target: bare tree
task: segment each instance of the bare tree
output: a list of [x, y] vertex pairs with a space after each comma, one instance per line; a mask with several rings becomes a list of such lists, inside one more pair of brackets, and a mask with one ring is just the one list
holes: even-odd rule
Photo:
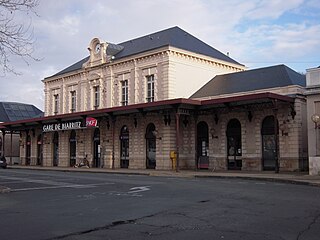
[[[1, 67], [0, 71], [2, 71], [4, 75], [9, 72], [11, 72], [15, 74], [19, 74], [14, 68], [9, 60], [16, 56], [20, 57], [27, 65], [29, 60], [39, 60], [33, 56], [33, 47], [34, 43], [33, 30], [31, 26], [31, 15], [37, 16], [35, 9], [39, 2], [38, 0], [0, 0], [0, 67]], [[24, 22], [19, 21], [16, 16], [20, 13], [27, 15], [25, 16], [30, 16], [29, 21], [23, 20]]]

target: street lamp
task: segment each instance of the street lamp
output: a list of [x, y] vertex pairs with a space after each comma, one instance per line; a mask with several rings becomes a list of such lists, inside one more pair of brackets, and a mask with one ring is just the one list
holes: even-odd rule
[[320, 116], [318, 114], [314, 114], [311, 116], [311, 120], [315, 123], [315, 129], [317, 129], [319, 127], [318, 124], [320, 121]]

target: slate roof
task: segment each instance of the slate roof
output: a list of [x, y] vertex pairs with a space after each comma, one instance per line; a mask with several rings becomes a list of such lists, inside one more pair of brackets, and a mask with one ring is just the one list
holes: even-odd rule
[[[131, 40], [117, 44], [124, 47], [122, 51], [114, 55], [114, 59], [119, 59], [130, 56], [136, 54], [145, 52], [159, 48], [167, 46], [172, 46], [181, 49], [186, 50], [204, 55], [221, 60], [234, 64], [243, 65], [234, 60], [228, 56], [224, 54], [188, 33], [180, 28], [176, 26], [171, 28], [167, 29], [141, 37]], [[70, 66], [54, 75], [52, 76], [57, 76], [62, 74], [81, 69], [83, 64], [88, 61], [89, 57], [87, 57]]]
[[216, 76], [192, 95], [190, 98], [201, 98], [220, 95], [225, 94], [231, 94], [235, 93], [252, 91], [257, 90], [266, 89], [278, 87], [283, 87], [293, 85], [298, 85], [304, 87], [306, 86], [306, 77], [296, 72], [290, 68], [284, 65], [277, 65], [268, 67], [256, 69], [233, 73], [220, 75]]
[[27, 119], [41, 117], [43, 117], [43, 112], [34, 106], [29, 104], [18, 103], [14, 102], [0, 102], [0, 122], [8, 122]]

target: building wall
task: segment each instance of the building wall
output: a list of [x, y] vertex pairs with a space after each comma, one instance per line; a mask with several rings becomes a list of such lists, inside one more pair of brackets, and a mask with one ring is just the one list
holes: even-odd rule
[[[112, 107], [121, 105], [121, 81], [128, 80], [129, 104], [142, 103], [146, 102], [147, 90], [146, 76], [150, 75], [154, 75], [155, 81], [155, 101], [177, 98], [188, 97], [195, 91], [217, 74], [241, 71], [246, 68], [241, 65], [233, 64], [201, 55], [171, 47], [166, 47], [155, 50], [118, 60], [111, 60], [102, 56], [102, 60], [97, 62], [98, 56], [92, 55], [88, 62], [84, 64], [82, 69], [68, 73], [44, 79], [45, 103], [45, 116], [57, 114], [71, 113], [71, 91], [76, 91], [77, 106], [76, 111], [85, 111], [94, 109], [94, 95], [93, 90], [95, 86], [100, 86], [100, 103], [98, 108]], [[55, 114], [54, 103], [54, 95], [59, 95], [59, 110]]]
[[[240, 71], [245, 70], [243, 66], [228, 63], [197, 54], [170, 47], [165, 47], [123, 59], [115, 60], [103, 55], [93, 54], [91, 50], [89, 59], [80, 70], [49, 78], [44, 80], [45, 92], [45, 116], [54, 115], [54, 95], [59, 93], [59, 110], [57, 114], [71, 113], [71, 91], [76, 91], [77, 104], [76, 111], [94, 110], [94, 87], [100, 86], [100, 99], [99, 108], [109, 108], [121, 105], [121, 81], [128, 80], [129, 104], [142, 103], [146, 102], [147, 88], [146, 76], [154, 75], [155, 83], [155, 101], [184, 97], [188, 97], [217, 74]], [[179, 148], [179, 166], [183, 169], [196, 169], [197, 160], [197, 124], [202, 121], [206, 122], [208, 126], [209, 143], [208, 147], [209, 159], [209, 169], [224, 170], [228, 169], [227, 150], [227, 138], [226, 134], [228, 122], [235, 118], [241, 122], [241, 134], [242, 170], [263, 170], [261, 125], [266, 116], [274, 116], [273, 106], [258, 105], [252, 111], [252, 119], [248, 117], [248, 109], [222, 109], [216, 112], [214, 110], [197, 114], [192, 112], [180, 115]], [[177, 150], [176, 124], [176, 113], [172, 110], [132, 114], [111, 117], [106, 116], [98, 118], [98, 125], [100, 132], [101, 158], [101, 168], [120, 168], [120, 132], [122, 127], [126, 125], [129, 130], [129, 169], [146, 169], [146, 130], [149, 123], [153, 123], [156, 128], [156, 169], [162, 169], [167, 170], [173, 168], [169, 152]], [[303, 169], [305, 159], [307, 155], [307, 144], [305, 131], [307, 124], [307, 120], [304, 116], [307, 105], [303, 96], [304, 88], [297, 86], [283, 87], [209, 97], [214, 98], [230, 97], [265, 92], [271, 92], [284, 95], [295, 94], [302, 96], [295, 99], [294, 108], [288, 105], [280, 105], [278, 110], [280, 170], [285, 171], [294, 171]], [[93, 140], [95, 128], [76, 130], [76, 161], [79, 162], [86, 157], [93, 167]], [[59, 131], [59, 167], [70, 167], [70, 130]], [[42, 165], [47, 166], [53, 166], [53, 132], [45, 132], [43, 136], [43, 156]], [[31, 165], [36, 164], [38, 150], [36, 136], [42, 132], [39, 126], [31, 136]], [[27, 133], [23, 132], [20, 144], [21, 163], [26, 165], [26, 141]], [[164, 122], [164, 114], [170, 115], [171, 123]]]
[[195, 91], [199, 89], [216, 75], [234, 72], [242, 71], [246, 68], [240, 67], [238, 65], [212, 59], [208, 57], [201, 55], [173, 48], [171, 48], [172, 50], [170, 53], [170, 66], [171, 72], [170, 84], [172, 87], [172, 98], [189, 98]]
[[319, 128], [315, 127], [318, 126], [312, 121], [312, 117], [315, 113], [320, 117], [320, 104], [319, 106], [320, 100], [320, 67], [317, 68], [307, 69], [306, 77], [307, 83], [307, 89], [306, 93], [307, 97], [307, 110], [306, 119], [308, 124], [307, 127], [308, 143], [309, 165], [309, 175], [320, 175], [320, 133]]
[[[17, 133], [12, 133], [14, 134], [8, 133], [6, 133], [3, 138], [3, 134], [1, 132], [0, 141], [3, 144], [1, 145], [0, 143], [0, 156], [2, 156], [2, 150], [4, 150], [4, 155], [8, 163], [17, 164], [20, 162], [19, 155], [19, 145], [20, 135]], [[3, 147], [4, 149], [1, 148]]]
[[[232, 119], [237, 119], [241, 122], [242, 160], [242, 170], [255, 171], [261, 171], [263, 167], [262, 156], [262, 142], [261, 129], [263, 120], [268, 116], [273, 116], [274, 112], [272, 106], [267, 107], [262, 105], [251, 111], [253, 119], [249, 120], [247, 110], [241, 109], [227, 110], [217, 113], [218, 120], [213, 112], [209, 112], [195, 115], [191, 111], [189, 115], [180, 115], [179, 165], [181, 169], [196, 169], [197, 124], [202, 121], [208, 123], [209, 147], [209, 169], [222, 170], [227, 170], [227, 138], [226, 134], [228, 122]], [[105, 117], [99, 119], [101, 154], [101, 168], [120, 168], [120, 131], [123, 126], [127, 126], [129, 133], [129, 169], [146, 169], [146, 130], [149, 123], [153, 123], [157, 129], [156, 142], [156, 169], [165, 170], [172, 169], [172, 162], [170, 158], [170, 152], [176, 150], [176, 112], [168, 111], [171, 120], [170, 124], [164, 122], [164, 112], [149, 112], [143, 115], [139, 114], [124, 116], [117, 116], [114, 121], [110, 118]], [[302, 170], [302, 164], [306, 156], [307, 148], [303, 129], [306, 128], [303, 116], [306, 106], [305, 99], [296, 99], [295, 106], [296, 113], [293, 118], [291, 105], [280, 105], [278, 110], [280, 171], [297, 171]], [[95, 128], [76, 130], [77, 148], [76, 152], [77, 162], [80, 162], [86, 155], [91, 167], [93, 163], [93, 137]], [[59, 131], [59, 167], [70, 167], [70, 130]], [[53, 132], [46, 132], [43, 137], [43, 166], [52, 166], [53, 150]], [[35, 129], [35, 136], [31, 135], [32, 142], [31, 165], [35, 165], [37, 156], [36, 139], [41, 129]], [[25, 164], [25, 147], [21, 147], [22, 164]], [[22, 133], [21, 145], [25, 146], [26, 133]]]

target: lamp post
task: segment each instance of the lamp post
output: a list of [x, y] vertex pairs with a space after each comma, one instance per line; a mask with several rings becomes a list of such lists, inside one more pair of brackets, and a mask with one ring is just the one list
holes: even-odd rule
[[315, 124], [316, 138], [316, 156], [319, 156], [320, 154], [319, 155], [318, 139], [318, 131], [320, 119], [320, 116], [317, 114], [313, 114], [311, 117], [311, 119], [314, 123]]

